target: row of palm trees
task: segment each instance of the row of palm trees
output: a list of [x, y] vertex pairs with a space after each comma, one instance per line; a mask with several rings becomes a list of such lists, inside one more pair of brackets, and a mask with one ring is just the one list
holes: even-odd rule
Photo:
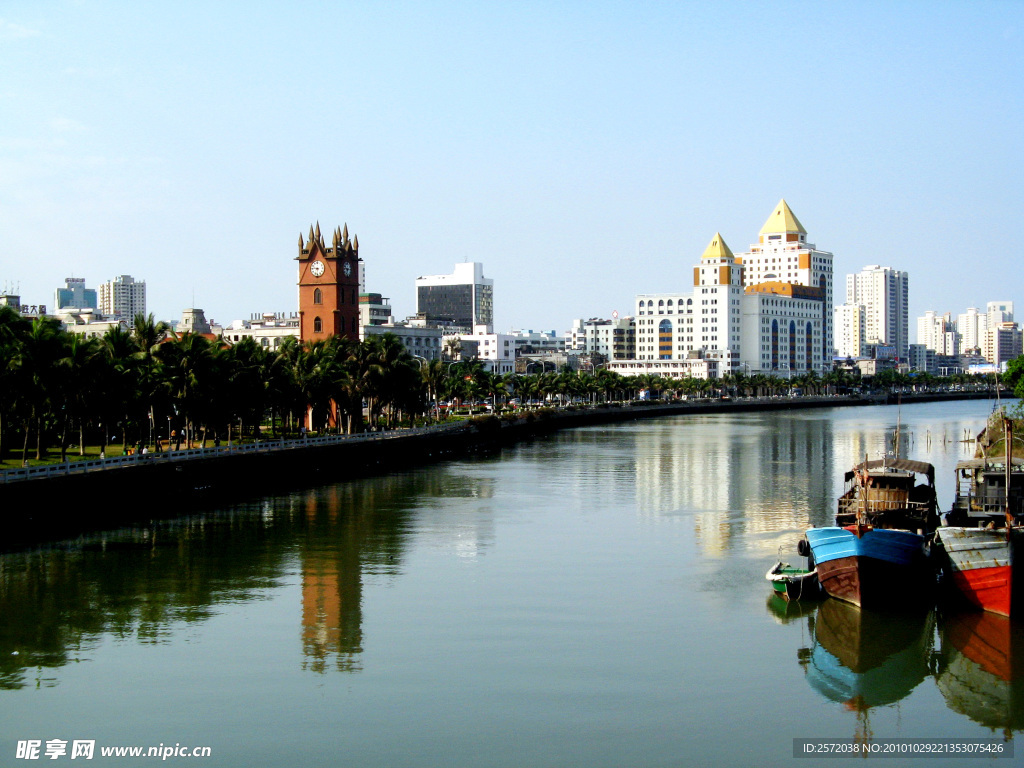
[[[438, 418], [451, 406], [488, 402], [497, 410], [515, 398], [519, 407], [682, 397], [767, 396], [797, 389], [807, 394], [838, 393], [862, 384], [855, 375], [839, 369], [820, 376], [812, 371], [789, 379], [761, 374], [728, 373], [720, 379], [667, 379], [654, 375], [624, 376], [601, 366], [588, 372], [554, 371], [525, 375], [491, 373], [478, 361], [427, 360], [412, 356], [395, 335], [386, 334], [355, 342], [340, 338], [304, 344], [290, 338], [272, 352], [248, 338], [233, 344], [192, 333], [174, 334], [151, 316], [137, 316], [131, 331], [115, 328], [95, 339], [64, 331], [58, 321], [44, 317], [29, 321], [7, 307], [0, 307], [0, 462], [19, 449], [24, 463], [31, 449], [38, 460], [51, 448], [58, 447], [62, 461], [73, 444], [82, 455], [87, 444], [105, 447], [118, 440], [123, 451], [142, 445], [179, 447], [231, 439], [297, 435], [304, 429], [358, 433], [371, 426], [389, 428], [420, 418]], [[939, 383], [923, 373], [910, 383], [918, 386]], [[909, 382], [896, 376], [886, 386], [903, 386]]]
[[357, 433], [365, 428], [365, 412], [372, 420], [393, 426], [400, 418], [422, 414], [426, 406], [426, 382], [417, 364], [394, 336], [373, 337], [361, 344], [338, 338], [302, 346], [292, 338], [272, 353], [249, 338], [232, 345], [194, 333], [170, 334], [167, 325], [138, 315], [131, 332], [115, 327], [101, 337], [89, 338], [63, 330], [58, 321], [44, 317], [29, 321], [7, 307], [0, 307], [0, 462], [19, 447], [23, 463], [32, 448], [38, 460], [51, 448], [58, 445], [62, 461], [73, 444], [84, 455], [85, 445], [100, 445], [103, 450], [116, 438], [125, 452], [135, 446], [158, 446], [160, 437], [177, 447], [236, 437], [297, 432], [310, 421], [316, 430], [331, 428]]

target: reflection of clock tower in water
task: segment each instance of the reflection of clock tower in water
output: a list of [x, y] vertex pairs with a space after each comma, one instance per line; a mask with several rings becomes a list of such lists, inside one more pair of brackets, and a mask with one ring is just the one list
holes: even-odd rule
[[347, 227], [334, 230], [332, 247], [326, 247], [317, 222], [315, 229], [312, 225], [305, 243], [300, 233], [298, 263], [300, 342], [324, 340], [332, 336], [342, 336], [358, 342], [359, 335], [359, 273], [358, 238], [349, 239]]

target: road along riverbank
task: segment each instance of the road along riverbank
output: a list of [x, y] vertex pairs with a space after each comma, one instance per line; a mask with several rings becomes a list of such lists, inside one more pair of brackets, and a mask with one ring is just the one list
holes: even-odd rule
[[[699, 415], [722, 412], [786, 410], [886, 404], [886, 398], [836, 397], [787, 397], [674, 402], [670, 404], [642, 403], [613, 407], [582, 407], [529, 411], [516, 417], [481, 416], [470, 420], [415, 429], [347, 436], [333, 436], [132, 456], [4, 471], [0, 475], [0, 549], [7, 550], [153, 519], [191, 514], [207, 504], [218, 504], [309, 486], [401, 470], [464, 455], [492, 451], [509, 444], [564, 429], [675, 415]], [[903, 403], [989, 398], [994, 395], [984, 393], [936, 393], [900, 396]]]

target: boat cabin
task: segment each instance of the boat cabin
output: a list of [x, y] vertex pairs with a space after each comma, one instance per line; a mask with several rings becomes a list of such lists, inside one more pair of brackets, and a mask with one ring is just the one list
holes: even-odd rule
[[[1004, 456], [963, 460], [956, 465], [956, 496], [950, 517], [959, 525], [985, 524], [992, 520], [1000, 527], [1005, 521], [1004, 512], [1007, 504], [1006, 483], [1006, 465]], [[1009, 507], [1011, 514], [1020, 521], [1024, 517], [1024, 457], [1012, 457], [1010, 470]]]
[[[845, 490], [838, 502], [836, 524], [841, 527], [861, 522], [879, 528], [893, 528], [915, 531], [919, 529], [931, 532], [939, 523], [934, 482], [934, 467], [928, 463], [903, 459], [886, 458], [864, 462], [845, 474]], [[918, 482], [918, 475], [923, 476], [924, 482]]]

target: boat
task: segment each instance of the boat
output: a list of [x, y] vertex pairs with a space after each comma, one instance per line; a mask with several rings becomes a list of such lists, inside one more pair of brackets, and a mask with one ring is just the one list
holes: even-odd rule
[[819, 582], [816, 569], [798, 568], [780, 560], [767, 572], [765, 578], [771, 582], [773, 590], [777, 595], [789, 601], [812, 600], [820, 599], [822, 592]]
[[946, 519], [949, 524], [936, 530], [936, 541], [943, 555], [941, 559], [944, 578], [966, 601], [983, 610], [1009, 617], [1024, 611], [1024, 570], [1014, 567], [1016, 560], [1024, 554], [1024, 458], [1010, 456], [1007, 461], [1005, 446], [1013, 443], [1012, 421], [999, 414], [1003, 434], [1003, 455], [984, 455], [995, 442], [989, 433], [994, 424], [989, 424], [977, 439], [984, 456], [957, 463], [957, 497]]
[[838, 503], [835, 527], [810, 528], [804, 535], [822, 588], [831, 596], [862, 607], [880, 608], [924, 602], [931, 598], [935, 579], [929, 551], [930, 540], [939, 522], [934, 481], [934, 467], [929, 463], [890, 457], [877, 460], [866, 460], [845, 474], [846, 488]]

